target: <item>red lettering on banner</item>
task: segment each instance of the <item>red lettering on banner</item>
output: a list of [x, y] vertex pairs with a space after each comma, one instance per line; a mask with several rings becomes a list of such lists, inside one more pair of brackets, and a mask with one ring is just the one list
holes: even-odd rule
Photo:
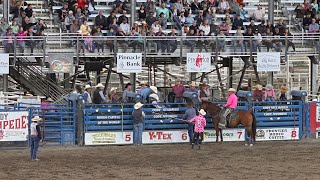
[[15, 123], [15, 127], [16, 129], [20, 129], [20, 125], [21, 121], [20, 119], [16, 119]]
[[171, 136], [173, 134], [169, 133], [157, 132], [149, 132], [149, 136], [150, 140], [158, 139], [159, 140], [163, 140], [161, 139], [165, 140], [172, 139]]
[[27, 121], [26, 123], [27, 116], [22, 116], [21, 119], [22, 120], [21, 124], [22, 124], [21, 128], [26, 128], [27, 126]]
[[14, 129], [14, 120], [10, 120], [9, 123], [9, 129]]
[[3, 124], [3, 129], [7, 129], [6, 128], [8, 125], [9, 124], [8, 121], [4, 121]]

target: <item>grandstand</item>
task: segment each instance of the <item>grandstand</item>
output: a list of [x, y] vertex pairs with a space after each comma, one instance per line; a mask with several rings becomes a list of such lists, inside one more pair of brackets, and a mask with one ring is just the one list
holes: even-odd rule
[[[72, 32], [66, 28], [65, 23], [60, 17], [64, 5], [62, 1], [34, 1], [28, 1], [22, 6], [24, 10], [30, 4], [38, 19], [42, 19], [47, 27], [36, 42], [43, 42], [43, 46], [35, 47], [32, 53], [28, 42], [33, 40], [26, 38], [25, 51], [20, 53], [18, 43], [14, 44], [14, 52], [11, 52], [10, 83], [11, 90], [18, 89], [40, 95], [49, 96], [56, 100], [61, 96], [72, 90], [75, 84], [106, 82], [109, 87], [121, 87], [119, 77], [122, 84], [130, 81], [130, 74], [118, 74], [114, 65], [116, 56], [115, 52], [124, 52], [125, 45], [116, 43], [121, 41], [134, 42], [134, 37], [120, 37], [110, 36], [109, 27], [102, 29], [102, 37], [89, 36], [94, 43], [99, 40], [104, 41], [104, 53], [88, 51], [85, 42], [89, 37], [81, 35], [78, 31]], [[142, 73], [137, 78], [137, 82], [146, 81], [160, 87], [170, 87], [170, 81], [180, 77], [186, 82], [197, 78], [197, 81], [204, 80], [213, 88], [225, 88], [229, 86], [239, 87], [244, 86], [251, 86], [259, 81], [263, 84], [267, 84], [269, 74], [262, 72], [256, 73], [254, 69], [256, 53], [249, 50], [245, 52], [235, 52], [232, 43], [236, 30], [232, 29], [226, 31], [226, 38], [224, 51], [219, 51], [218, 47], [213, 47], [209, 42], [218, 42], [217, 34], [211, 33], [206, 39], [208, 43], [206, 45], [213, 60], [218, 65], [210, 67], [214, 72], [202, 77], [202, 74], [191, 74], [186, 72], [185, 62], [186, 54], [191, 51], [186, 41], [198, 42], [199, 37], [187, 34], [185, 38], [184, 24], [177, 25], [174, 14], [170, 11], [170, 16], [167, 20], [166, 27], [162, 32], [167, 36], [175, 28], [177, 48], [174, 52], [166, 53], [157, 52], [157, 42], [154, 47], [150, 47], [155, 42], [166, 41], [160, 37], [149, 37], [147, 32], [143, 32], [142, 52], [145, 60]], [[295, 44], [295, 52], [282, 46], [281, 56], [282, 60], [281, 72], [274, 73], [273, 84], [277, 87], [283, 84], [289, 84], [291, 89], [302, 88], [308, 91], [319, 91], [315, 88], [319, 81], [318, 68], [319, 50], [316, 45], [320, 35], [316, 33], [309, 33], [304, 27], [302, 18], [296, 16], [296, 7], [304, 2], [303, 0], [278, 0], [273, 5], [274, 25], [283, 20], [286, 28], [293, 34], [287, 40]], [[122, 10], [127, 10], [126, 16], [131, 25], [137, 21], [139, 29], [144, 22], [139, 17], [140, 6], [146, 4], [148, 0], [140, 0], [133, 3], [136, 13], [132, 12], [131, 4], [126, 1], [122, 3], [118, 0], [94, 0], [94, 9], [88, 15], [84, 15], [89, 27], [93, 30], [95, 29], [95, 19], [102, 9], [104, 17], [112, 19], [111, 14], [116, 9], [116, 19], [123, 18]], [[74, 58], [73, 62], [75, 67], [72, 73], [62, 73], [54, 75], [48, 73], [48, 63], [51, 56], [57, 54], [70, 55]], [[268, 19], [269, 1], [261, 0], [244, 0], [245, 17], [248, 22], [243, 22], [241, 33], [245, 35], [258, 4], [265, 10], [264, 20]], [[85, 72], [85, 62], [100, 61], [105, 65], [101, 72]], [[218, 9], [213, 18], [214, 22], [211, 24], [218, 27], [226, 21], [227, 13], [221, 13]], [[161, 2], [154, 0], [155, 9], [161, 8]], [[134, 51], [132, 43], [125, 52], [130, 52]], [[172, 1], [166, 1], [165, 7], [173, 6]], [[114, 51], [109, 51], [110, 41], [115, 47]], [[257, 20], [253, 22], [256, 29], [261, 22]], [[266, 52], [268, 47], [262, 44], [261, 51]], [[197, 13], [191, 13], [192, 19], [197, 19]], [[1, 39], [5, 42], [9, 38], [4, 34]], [[244, 36], [245, 41], [251, 42], [251, 37]], [[236, 18], [236, 14], [229, 13], [231, 19]], [[10, 24], [15, 14], [9, 14]], [[195, 45], [194, 52], [199, 52], [199, 46]], [[287, 38], [283, 36], [279, 39], [285, 42]], [[4, 44], [0, 51], [7, 51]], [[119, 10], [119, 4], [127, 6]], [[269, 37], [262, 35], [263, 40]], [[68, 10], [68, 14], [71, 9], [69, 4]], [[76, 78], [71, 77], [76, 73]], [[216, 67], [220, 71], [215, 71]], [[76, 14], [76, 8], [73, 13]], [[36, 33], [36, 29], [32, 30]]]

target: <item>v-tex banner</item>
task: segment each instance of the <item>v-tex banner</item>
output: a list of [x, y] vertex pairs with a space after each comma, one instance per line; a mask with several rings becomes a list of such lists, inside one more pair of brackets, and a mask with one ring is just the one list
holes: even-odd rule
[[187, 53], [187, 72], [210, 72], [211, 62], [211, 54], [209, 53]]
[[142, 71], [142, 53], [117, 53], [117, 73], [141, 73]]
[[12, 112], [0, 112], [0, 141], [27, 141], [28, 131], [28, 111], [16, 111]]

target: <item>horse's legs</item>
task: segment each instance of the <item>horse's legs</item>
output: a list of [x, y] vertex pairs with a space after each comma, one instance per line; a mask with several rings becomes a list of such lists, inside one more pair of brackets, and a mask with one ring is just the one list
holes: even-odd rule
[[250, 146], [253, 146], [253, 137], [254, 139], [253, 134], [252, 127], [250, 126], [251, 127], [246, 127], [246, 130], [248, 135], [248, 139], [247, 144], [248, 142]]
[[216, 141], [218, 144], [219, 140], [219, 128], [217, 127], [215, 127], [216, 135]]
[[223, 135], [222, 130], [223, 129], [219, 128], [220, 134], [221, 142], [223, 142]]

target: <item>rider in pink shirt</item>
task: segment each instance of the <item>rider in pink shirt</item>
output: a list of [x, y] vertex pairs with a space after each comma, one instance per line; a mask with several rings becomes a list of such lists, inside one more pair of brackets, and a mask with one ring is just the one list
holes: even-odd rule
[[206, 113], [202, 108], [199, 112], [199, 115], [195, 117], [188, 121], [189, 123], [193, 122], [195, 123], [194, 128], [194, 134], [192, 144], [192, 148], [194, 147], [194, 143], [197, 142], [199, 144], [199, 148], [200, 150], [200, 146], [203, 140], [203, 136], [204, 128], [206, 125], [206, 120], [204, 116], [206, 115]]
[[238, 99], [236, 95], [235, 94], [236, 90], [234, 88], [230, 88], [228, 91], [229, 95], [227, 102], [225, 105], [225, 109], [226, 108], [224, 113], [222, 117], [222, 123], [219, 123], [219, 125], [221, 128], [225, 128], [227, 117], [230, 114], [236, 109], [238, 103]]

